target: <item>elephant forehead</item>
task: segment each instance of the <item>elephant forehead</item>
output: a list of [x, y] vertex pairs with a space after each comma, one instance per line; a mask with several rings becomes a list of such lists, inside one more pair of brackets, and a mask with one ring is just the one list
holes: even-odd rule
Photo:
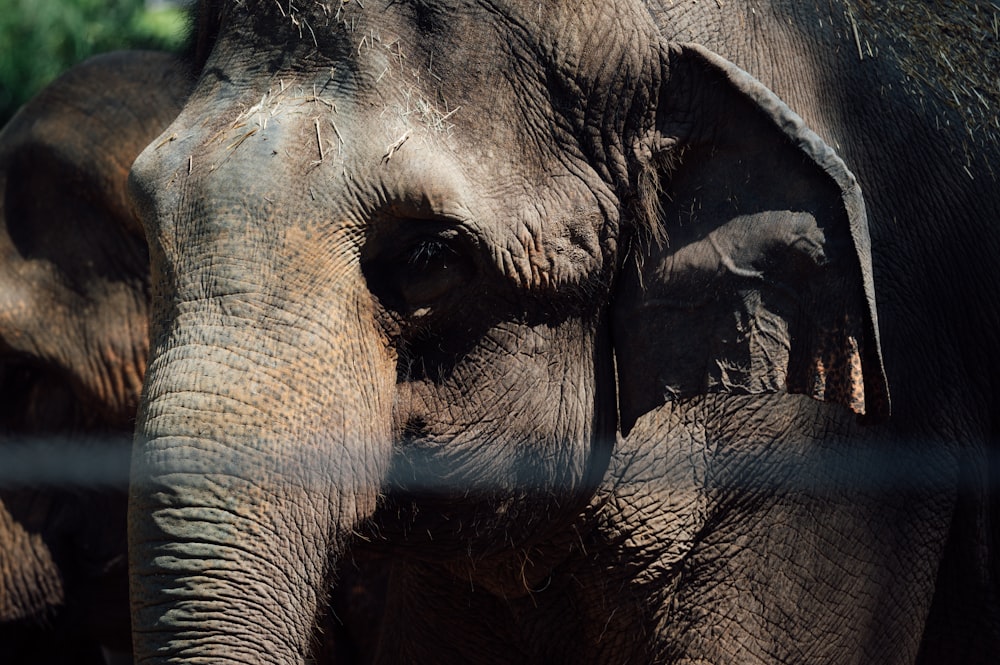
[[[239, 61], [273, 71], [287, 67], [350, 70], [353, 84], [365, 89], [371, 77], [390, 83], [384, 89], [396, 88], [401, 81], [385, 78], [404, 70], [421, 76], [427, 84], [424, 93], [446, 92], [461, 97], [463, 91], [500, 92], [512, 86], [516, 92], [533, 92], [536, 87], [548, 88], [555, 78], [568, 77], [578, 82], [580, 94], [590, 94], [634, 73], [633, 58], [646, 51], [655, 30], [647, 10], [637, 0], [585, 0], [538, 2], [522, 0], [384, 0], [301, 3], [308, 7], [273, 0], [229, 0], [219, 40], [239, 45], [222, 49], [222, 64]], [[509, 84], [493, 90], [505, 78]]]
[[[621, 129], [630, 107], [636, 75], [644, 69], [644, 58], [651, 57], [649, 14], [632, 7], [633, 2], [531, 3], [490, 1], [447, 2], [374, 0], [370, 2], [312, 3], [306, 10], [276, 2], [235, 2], [230, 4], [218, 44], [188, 105], [206, 107], [200, 122], [220, 124], [237, 115], [232, 108], [220, 108], [220, 102], [237, 100], [241, 109], [254, 109], [246, 120], [260, 124], [279, 121], [289, 107], [311, 104], [320, 121], [312, 137], [304, 130], [302, 139], [315, 138], [317, 158], [367, 150], [366, 159], [391, 159], [406, 142], [411, 148], [418, 137], [431, 137], [444, 143], [461, 144], [463, 164], [488, 164], [494, 178], [503, 178], [504, 162], [516, 161], [529, 178], [547, 177], [554, 161], [596, 164], [611, 161], [619, 171], [623, 147], [598, 145]], [[612, 179], [607, 166], [597, 168], [605, 180]]]
[[466, 35], [471, 24], [500, 25], [512, 33], [521, 32], [551, 38], [557, 33], [566, 38], [568, 30], [600, 28], [600, 34], [606, 41], [628, 25], [622, 17], [645, 15], [641, 0], [507, 0], [344, 0], [329, 2], [294, 3], [287, 0], [224, 0], [218, 3], [225, 21], [251, 16], [264, 33], [274, 36], [276, 28], [287, 28], [286, 32], [295, 34], [319, 46], [328, 28], [342, 26], [360, 39], [366, 34], [358, 29], [360, 21], [373, 20], [373, 26], [410, 26], [421, 36], [451, 37]]

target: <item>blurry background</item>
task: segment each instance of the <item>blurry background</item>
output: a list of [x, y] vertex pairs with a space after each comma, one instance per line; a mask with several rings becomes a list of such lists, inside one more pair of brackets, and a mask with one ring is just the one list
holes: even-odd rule
[[194, 0], [0, 0], [0, 126], [4, 125], [18, 108], [41, 88], [66, 69], [94, 54], [124, 48], [147, 48], [177, 50], [183, 44], [187, 29], [184, 8]]

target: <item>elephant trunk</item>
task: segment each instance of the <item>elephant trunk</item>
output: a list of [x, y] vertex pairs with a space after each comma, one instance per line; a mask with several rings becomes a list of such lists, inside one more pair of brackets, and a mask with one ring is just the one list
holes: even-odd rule
[[151, 662], [306, 662], [315, 625], [340, 554], [352, 529], [374, 510], [378, 488], [388, 467], [390, 407], [394, 368], [357, 299], [342, 293], [320, 308], [322, 315], [272, 309], [260, 317], [261, 300], [244, 292], [208, 297], [176, 308], [156, 338], [137, 425], [129, 519], [135, 653], [153, 656]]

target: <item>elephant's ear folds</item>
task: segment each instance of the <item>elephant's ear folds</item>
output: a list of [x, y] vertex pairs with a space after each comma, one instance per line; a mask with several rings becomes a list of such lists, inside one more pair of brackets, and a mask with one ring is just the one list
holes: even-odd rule
[[[188, 66], [167, 53], [137, 51], [102, 54], [70, 69], [28, 102], [0, 132], [0, 370], [8, 363], [18, 371], [10, 373], [17, 385], [9, 392], [28, 403], [58, 404], [50, 384], [62, 390], [68, 386], [84, 417], [122, 428], [132, 427], [147, 351], [148, 257], [142, 227], [127, 196], [127, 176], [133, 159], [174, 119], [188, 91]], [[27, 409], [10, 400], [0, 406], [0, 428], [10, 421], [25, 424]], [[29, 385], [39, 386], [46, 399], [28, 399]], [[52, 418], [40, 416], [32, 420], [53, 428]]]
[[[664, 47], [662, 84], [655, 100], [655, 129], [637, 143], [639, 210], [654, 210], [660, 232], [641, 234], [655, 239], [636, 241], [622, 271], [615, 306], [615, 333], [623, 430], [627, 431], [640, 415], [668, 401], [712, 392], [757, 393], [788, 391], [846, 405], [859, 414], [878, 419], [888, 415], [888, 394], [879, 345], [865, 204], [856, 181], [839, 157], [768, 89], [737, 67], [698, 46]], [[640, 197], [657, 197], [651, 204]]]

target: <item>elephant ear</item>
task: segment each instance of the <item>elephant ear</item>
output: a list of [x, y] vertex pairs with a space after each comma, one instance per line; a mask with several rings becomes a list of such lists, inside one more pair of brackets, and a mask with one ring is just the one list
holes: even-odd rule
[[696, 45], [672, 45], [663, 49], [659, 90], [653, 98], [655, 126], [637, 142], [639, 206], [653, 226], [651, 233], [637, 233], [619, 280], [614, 311], [615, 345], [623, 432], [629, 430], [639, 416], [668, 401], [717, 392], [744, 394], [779, 392], [801, 393], [844, 405], [872, 420], [888, 416], [889, 400], [879, 344], [866, 213], [860, 187], [841, 159], [767, 88], [734, 65]]
[[0, 393], [10, 398], [0, 408], [0, 428], [36, 430], [36, 426], [55, 427], [63, 414], [76, 410], [91, 420], [121, 428], [130, 427], [138, 399], [147, 348], [148, 258], [143, 230], [127, 196], [127, 174], [136, 155], [165, 128], [178, 112], [189, 86], [188, 66], [167, 53], [135, 51], [100, 55], [69, 70], [28, 102], [0, 132]]

